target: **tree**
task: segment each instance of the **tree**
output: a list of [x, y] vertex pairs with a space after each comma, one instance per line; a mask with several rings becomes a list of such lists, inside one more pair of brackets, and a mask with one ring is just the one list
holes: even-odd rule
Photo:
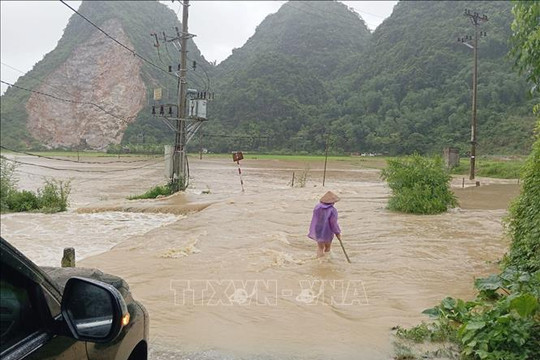
[[[510, 214], [508, 223], [512, 242], [508, 256], [509, 264], [521, 267], [531, 272], [540, 270], [540, 159], [540, 119], [537, 119], [536, 140], [523, 172], [523, 187], [521, 193], [510, 209]], [[528, 80], [534, 83], [531, 92], [540, 94], [540, 24], [538, 20], [540, 16], [540, 3], [519, 1], [513, 8], [515, 19], [512, 26], [514, 32], [512, 37], [514, 46], [512, 52], [516, 58], [516, 64], [519, 70], [526, 73]], [[535, 104], [535, 112], [540, 114], [540, 104]]]
[[[532, 84], [531, 93], [540, 94], [540, 2], [530, 1], [518, 1], [513, 8], [514, 20], [512, 24], [512, 39], [513, 47], [511, 52], [515, 59], [515, 65], [520, 72], [525, 74], [527, 78]], [[535, 105], [535, 112], [540, 111], [540, 103]]]

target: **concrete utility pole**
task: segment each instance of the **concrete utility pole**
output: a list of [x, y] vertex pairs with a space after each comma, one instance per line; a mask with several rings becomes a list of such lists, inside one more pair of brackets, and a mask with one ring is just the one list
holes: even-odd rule
[[180, 190], [184, 190], [187, 184], [186, 143], [186, 94], [187, 82], [186, 78], [187, 68], [187, 41], [189, 37], [188, 28], [188, 14], [189, 0], [184, 0], [182, 3], [183, 8], [182, 25], [182, 32], [179, 34], [181, 47], [180, 62], [180, 68], [178, 84], [178, 119], [175, 139], [173, 169], [173, 184], [176, 191]]
[[[170, 37], [162, 32], [164, 45], [170, 42], [180, 53], [180, 64], [178, 64], [178, 72], [174, 72], [178, 80], [177, 87], [178, 98], [176, 104], [162, 103], [162, 88], [154, 88], [154, 104], [152, 108], [152, 115], [156, 116], [156, 108], [158, 108], [159, 115], [165, 123], [175, 134], [175, 142], [171, 152], [171, 147], [166, 147], [166, 158], [165, 171], [170, 180], [171, 187], [174, 192], [185, 190], [188, 186], [189, 180], [189, 169], [186, 154], [186, 147], [196, 133], [202, 126], [203, 122], [207, 120], [207, 102], [214, 99], [214, 94], [208, 91], [210, 85], [203, 91], [187, 88], [187, 40], [195, 36], [188, 33], [188, 14], [189, 0], [181, 2], [183, 7], [182, 22], [182, 31], [175, 27], [176, 36]], [[160, 45], [157, 33], [149, 34], [155, 38], [155, 46], [159, 50]], [[173, 107], [177, 107], [177, 116], [173, 117]], [[197, 63], [193, 60], [193, 70], [195, 70]], [[173, 66], [169, 65], [169, 72], [173, 72]], [[168, 116], [165, 115], [166, 106], [168, 110]]]
[[[475, 177], [475, 162], [476, 156], [477, 134], [477, 94], [478, 72], [478, 36], [487, 36], [486, 32], [478, 31], [478, 26], [483, 23], [489, 21], [486, 15], [481, 16], [476, 12], [472, 12], [466, 9], [463, 15], [468, 16], [474, 26], [475, 31], [474, 40], [469, 36], [462, 38], [458, 38], [458, 41], [473, 49], [473, 57], [474, 59], [473, 72], [472, 110], [471, 139], [470, 172], [469, 176], [472, 181]], [[471, 40], [473, 40], [473, 45], [469, 44]]]

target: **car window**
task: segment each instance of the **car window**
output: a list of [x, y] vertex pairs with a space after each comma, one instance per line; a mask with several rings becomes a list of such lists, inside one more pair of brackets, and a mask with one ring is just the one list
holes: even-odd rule
[[41, 324], [41, 318], [38, 311], [32, 303], [32, 290], [35, 285], [29, 281], [19, 273], [6, 266], [2, 265], [0, 270], [0, 351], [3, 351], [38, 330]]

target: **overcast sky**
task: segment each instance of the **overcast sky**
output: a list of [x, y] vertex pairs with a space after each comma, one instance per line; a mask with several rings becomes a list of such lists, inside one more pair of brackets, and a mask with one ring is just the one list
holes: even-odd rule
[[[1, 8], [1, 79], [14, 84], [19, 76], [28, 71], [49, 52], [53, 50], [60, 39], [69, 19], [74, 13], [59, 1], [9, 1], [1, 0], [0, 4]], [[195, 1], [190, 1], [189, 16], [189, 32], [195, 34], [195, 42], [207, 60], [220, 62], [229, 56], [234, 48], [240, 48], [254, 33], [256, 28], [266, 16], [277, 11], [286, 1]], [[397, 1], [341, 1], [348, 6], [354, 8], [364, 20], [372, 31], [390, 14]], [[181, 19], [182, 14], [179, 1], [160, 1], [172, 8]], [[70, 5], [77, 9], [82, 1], [69, 1]], [[2, 84], [2, 94], [7, 86]]]

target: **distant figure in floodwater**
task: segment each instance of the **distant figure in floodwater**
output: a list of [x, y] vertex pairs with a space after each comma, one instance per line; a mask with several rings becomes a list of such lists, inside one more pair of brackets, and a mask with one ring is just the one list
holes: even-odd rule
[[318, 246], [317, 251], [317, 257], [321, 257], [330, 251], [332, 242], [334, 235], [341, 241], [341, 230], [338, 224], [338, 213], [334, 205], [340, 199], [337, 195], [330, 191], [328, 192], [320, 198], [320, 203], [315, 206], [309, 230], [308, 237], [316, 241]]

